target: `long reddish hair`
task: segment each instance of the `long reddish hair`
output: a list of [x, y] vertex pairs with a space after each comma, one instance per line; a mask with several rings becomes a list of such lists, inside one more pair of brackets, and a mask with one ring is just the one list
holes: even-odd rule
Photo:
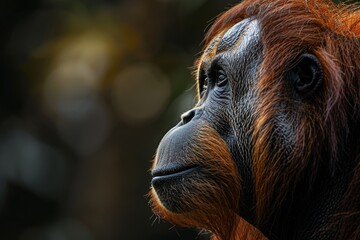
[[[349, 164], [354, 164], [351, 180], [340, 208], [334, 216], [334, 223], [341, 227], [337, 237], [344, 239], [354, 239], [360, 235], [360, 199], [359, 195], [360, 187], [359, 159], [360, 145], [359, 137], [360, 133], [360, 87], [360, 13], [354, 5], [338, 5], [328, 0], [245, 0], [220, 16], [209, 30], [204, 41], [206, 47], [214, 37], [243, 19], [253, 17], [258, 20], [261, 30], [261, 39], [264, 57], [259, 74], [260, 78], [256, 86], [260, 99], [256, 114], [256, 120], [253, 130], [253, 165], [256, 208], [255, 226], [260, 226], [274, 216], [274, 212], [281, 204], [286, 195], [291, 194], [292, 186], [305, 172], [310, 172], [309, 179], [315, 178], [321, 163], [328, 166], [330, 172], [335, 173], [341, 159], [340, 153], [345, 143], [348, 150], [348, 158], [352, 159]], [[286, 168], [281, 158], [283, 149], [273, 144], [274, 126], [271, 121], [274, 117], [277, 111], [279, 103], [287, 101], [286, 96], [278, 93], [286, 91], [283, 81], [285, 72], [290, 68], [296, 58], [304, 52], [310, 52], [318, 58], [322, 66], [324, 78], [321, 91], [311, 102], [296, 106], [295, 117], [296, 143], [287, 157]]]

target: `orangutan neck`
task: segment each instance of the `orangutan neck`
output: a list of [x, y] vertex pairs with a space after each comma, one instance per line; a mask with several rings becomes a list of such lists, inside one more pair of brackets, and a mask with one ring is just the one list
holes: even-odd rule
[[[268, 240], [268, 238], [266, 237], [255, 227], [242, 218], [238, 216], [236, 217], [237, 225], [231, 238], [231, 240]], [[217, 236], [213, 236], [211, 240], [226, 240], [224, 239], [218, 238]]]

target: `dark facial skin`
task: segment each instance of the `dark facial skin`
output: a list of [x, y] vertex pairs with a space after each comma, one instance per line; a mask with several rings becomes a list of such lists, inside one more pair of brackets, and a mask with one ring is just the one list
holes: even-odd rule
[[[261, 68], [263, 61], [263, 46], [261, 42], [261, 27], [256, 19], [250, 18], [243, 20], [215, 36], [204, 51], [198, 66], [198, 84], [199, 100], [195, 107], [182, 115], [180, 123], [170, 130], [164, 137], [159, 145], [152, 169], [152, 199], [154, 211], [164, 218], [176, 224], [210, 229], [215, 221], [216, 226], [228, 221], [231, 228], [234, 223], [228, 216], [239, 216], [251, 223], [255, 222], [254, 165], [253, 153], [254, 129], [264, 116], [257, 111], [263, 97], [258, 89]], [[275, 106], [276, 110], [268, 122], [273, 126], [267, 135], [273, 145], [280, 171], [287, 166], [289, 157], [295, 147], [296, 141], [296, 125], [301, 119], [303, 113], [297, 113], [296, 109], [302, 109], [303, 104], [310, 104], [309, 97], [313, 95], [321, 84], [322, 74], [320, 63], [313, 54], [303, 53], [291, 62], [279, 81], [281, 88], [275, 94], [283, 99]], [[264, 226], [261, 230], [268, 234], [267, 229], [274, 229], [275, 235], [277, 230], [272, 221], [269, 226]], [[278, 222], [279, 232], [285, 224]], [[305, 203], [301, 199], [302, 192], [299, 198], [300, 205]], [[284, 239], [288, 238], [288, 233], [284, 233]], [[226, 235], [221, 239], [229, 239]], [[216, 232], [216, 227], [210, 231]]]
[[256, 20], [247, 19], [235, 25], [228, 30], [216, 37], [205, 51], [199, 66], [199, 74], [198, 85], [201, 98], [195, 107], [182, 115], [181, 122], [165, 135], [159, 146], [156, 159], [152, 171], [153, 178], [152, 185], [162, 204], [170, 211], [179, 212], [188, 210], [189, 206], [182, 206], [180, 201], [174, 201], [176, 194], [169, 196], [169, 189], [181, 189], [180, 185], [184, 178], [211, 178], [215, 176], [207, 176], [207, 160], [197, 161], [189, 161], [189, 148], [199, 136], [197, 134], [198, 130], [205, 125], [215, 130], [229, 148], [232, 158], [243, 181], [243, 195], [241, 205], [244, 216], [249, 214], [245, 205], [250, 204], [252, 190], [245, 186], [251, 186], [251, 170], [250, 161], [251, 157], [250, 138], [250, 128], [253, 118], [252, 114], [256, 102], [254, 89], [258, 68], [261, 61], [261, 46], [259, 38], [259, 27]]

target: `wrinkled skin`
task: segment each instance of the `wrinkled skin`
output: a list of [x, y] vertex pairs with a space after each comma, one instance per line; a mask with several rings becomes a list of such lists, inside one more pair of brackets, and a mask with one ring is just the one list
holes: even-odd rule
[[[251, 185], [251, 168], [250, 164], [251, 154], [250, 142], [251, 138], [251, 126], [253, 119], [254, 106], [256, 102], [255, 91], [256, 76], [261, 59], [261, 45], [259, 39], [259, 28], [256, 21], [248, 19], [237, 24], [227, 31], [224, 35], [220, 35], [213, 40], [205, 51], [199, 66], [198, 73], [199, 73], [198, 86], [201, 98], [195, 107], [182, 115], [180, 123], [166, 134], [160, 144], [152, 172], [154, 176], [168, 172], [174, 172], [173, 168], [181, 170], [194, 166], [195, 167], [184, 172], [187, 178], [195, 177], [212, 178], [206, 174], [208, 166], [206, 160], [198, 163], [189, 162], [188, 155], [186, 148], [202, 137], [196, 134], [205, 125], [215, 130], [227, 145], [231, 153], [232, 161], [236, 164], [237, 170], [244, 184], [242, 201], [250, 201], [250, 190], [245, 187]], [[178, 205], [174, 199], [175, 194], [171, 194], [172, 198], [166, 197], [162, 198], [162, 194], [168, 194], [169, 189], [160, 186], [168, 183], [168, 179], [155, 179], [151, 182], [160, 200], [170, 211], [179, 212], [184, 206]], [[243, 209], [244, 214], [248, 214], [248, 207]], [[173, 191], [178, 191], [175, 187], [172, 180]]]
[[[257, 111], [261, 96], [257, 88], [263, 56], [263, 47], [261, 42], [260, 27], [256, 19], [249, 18], [241, 21], [214, 37], [204, 52], [198, 64], [198, 84], [199, 100], [195, 107], [182, 115], [180, 123], [170, 130], [161, 141], [152, 168], [152, 199], [154, 211], [164, 218], [176, 224], [193, 227], [200, 227], [210, 230], [222, 239], [236, 239], [221, 232], [225, 228], [234, 229], [239, 216], [252, 224], [256, 222], [255, 214], [253, 160], [253, 138], [256, 119], [261, 117]], [[299, 55], [284, 74], [284, 88], [287, 92], [279, 90], [279, 95], [286, 95], [290, 101], [279, 103], [278, 110], [271, 121], [274, 126], [271, 136], [277, 139], [274, 148], [281, 148], [281, 158], [286, 164], [287, 154], [292, 152], [296, 141], [295, 125], [296, 119], [292, 115], [291, 103], [301, 104], [314, 94], [321, 85], [322, 75], [321, 66], [315, 56], [305, 52]], [[257, 226], [266, 234], [278, 234], [278, 228], [286, 227], [290, 229], [293, 225], [285, 226], [283, 221]], [[293, 237], [288, 233], [282, 233], [281, 237], [285, 239]], [[311, 223], [317, 227], [316, 220], [309, 219]], [[303, 203], [300, 198], [299, 208]], [[216, 209], [222, 209], [213, 214]], [[304, 228], [309, 227], [304, 223]], [[226, 226], [222, 227], [224, 221]]]

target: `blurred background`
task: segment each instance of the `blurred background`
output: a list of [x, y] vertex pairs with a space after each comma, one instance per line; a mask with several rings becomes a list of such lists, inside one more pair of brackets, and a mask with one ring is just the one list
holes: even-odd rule
[[151, 212], [146, 196], [150, 186], [149, 168], [157, 145], [166, 131], [178, 122], [180, 114], [191, 107], [195, 101], [194, 81], [191, 76], [191, 66], [201, 50], [201, 43], [205, 30], [216, 15], [233, 5], [238, 1], [200, 0], [2, 0], [0, 10], [0, 50], [0, 227], [0, 240], [145, 240], [207, 239], [194, 231], [180, 228], [156, 219]]
[[186, 230], [158, 220], [153, 216], [146, 197], [150, 184], [149, 168], [157, 145], [166, 131], [178, 122], [180, 114], [191, 107], [195, 100], [194, 81], [191, 76], [191, 67], [201, 49], [201, 41], [211, 19], [235, 3], [236, 1], [200, 0], [2, 0], [0, 11], [1, 41], [0, 67], [1, 71], [0, 86], [0, 240], [81, 240], [202, 239], [195, 230]]

